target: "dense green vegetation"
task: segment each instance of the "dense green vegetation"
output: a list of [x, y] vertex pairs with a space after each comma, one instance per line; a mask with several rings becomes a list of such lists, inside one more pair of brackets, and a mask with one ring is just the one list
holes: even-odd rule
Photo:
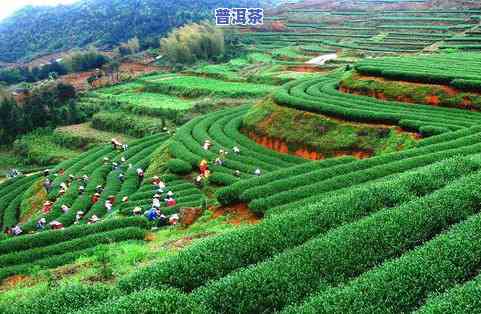
[[198, 21], [212, 17], [212, 9], [222, 6], [229, 7], [235, 6], [248, 7], [259, 5], [257, 0], [235, 1], [218, 0], [206, 2], [202, 1], [181, 0], [174, 2], [161, 2], [154, 0], [130, 1], [116, 1], [96, 0], [94, 1], [81, 1], [72, 5], [53, 7], [28, 7], [23, 9], [4, 21], [0, 25], [0, 61], [9, 62], [57, 51], [94, 44], [101, 46], [110, 46], [119, 44], [137, 36], [143, 39], [141, 45], [145, 48], [153, 45], [158, 47], [158, 39], [150, 40], [168, 32], [172, 28], [182, 25], [187, 22]]
[[47, 82], [46, 84], [36, 87], [30, 92], [22, 102], [18, 102], [9, 97], [0, 100], [0, 144], [7, 144], [13, 142], [17, 136], [41, 127], [52, 127], [80, 122], [85, 118], [85, 113], [80, 110], [73, 99], [77, 93], [71, 85], [61, 83]]
[[7, 84], [14, 84], [22, 82], [32, 83], [37, 81], [57, 77], [69, 73], [73, 73], [100, 68], [111, 60], [94, 49], [83, 52], [78, 51], [70, 54], [58, 61], [56, 60], [50, 63], [36, 67], [19, 67], [0, 70], [0, 82], [3, 82]]
[[392, 57], [379, 59], [363, 60], [356, 64], [356, 70], [364, 74], [386, 77], [392, 79], [426, 83], [448, 84], [452, 84], [457, 88], [477, 91], [481, 90], [479, 84], [480, 77], [479, 64], [481, 61], [480, 55], [476, 53], [457, 53], [453, 54], [427, 55], [416, 56], [408, 58]]
[[[0, 235], [0, 312], [5, 313], [346, 313], [479, 313], [481, 138], [478, 86], [480, 54], [459, 52], [453, 46], [478, 45], [480, 4], [446, 5], [441, 1], [411, 0], [359, 0], [339, 3], [292, 1], [266, 13], [264, 26], [221, 30], [199, 19], [212, 16], [214, 6], [234, 6], [230, 1], [156, 3], [149, 1], [106, 3], [94, 0], [51, 10], [75, 15], [84, 9], [93, 11], [77, 21], [92, 23], [73, 35], [77, 22], [58, 34], [42, 33], [42, 47], [32, 41], [26, 52], [21, 44], [8, 57], [52, 48], [56, 38], [71, 36], [71, 45], [79, 45], [77, 38], [109, 48], [116, 44], [113, 61], [102, 68], [117, 79], [78, 76], [89, 83], [89, 90], [77, 91], [68, 85], [50, 83], [13, 99], [7, 94], [26, 84], [1, 92], [0, 134], [7, 145], [0, 147], [0, 168], [42, 165], [27, 174], [10, 173], [14, 178], [0, 178], [0, 229], [11, 232]], [[86, 69], [76, 52], [63, 60], [72, 74]], [[27, 9], [4, 22], [6, 26], [33, 9]], [[182, 26], [185, 21], [196, 22], [169, 32], [171, 26]], [[102, 17], [116, 15], [108, 24]], [[27, 21], [25, 32], [36, 22]], [[170, 34], [159, 41], [159, 34]], [[97, 27], [90, 37], [90, 27]]]

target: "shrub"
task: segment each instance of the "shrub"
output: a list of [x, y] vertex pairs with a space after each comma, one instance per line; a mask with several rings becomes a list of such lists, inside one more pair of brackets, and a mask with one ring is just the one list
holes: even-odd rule
[[170, 171], [176, 174], [183, 175], [190, 173], [192, 170], [192, 165], [185, 161], [180, 159], [172, 159], [167, 162], [167, 166]]
[[120, 295], [119, 291], [106, 285], [100, 284], [87, 285], [76, 283], [62, 286], [53, 290], [48, 290], [37, 296], [23, 300], [0, 305], [0, 312], [14, 314], [34, 314], [43, 313], [47, 314], [64, 313], [81, 309], [98, 303], [100, 300], [114, 298]]
[[328, 289], [313, 297], [302, 305], [298, 307], [293, 307], [282, 313], [354, 313], [358, 314], [378, 312], [387, 313], [406, 313], [414, 311], [431, 293], [438, 292], [451, 288], [460, 282], [466, 281], [476, 272], [481, 261], [481, 240], [479, 236], [481, 229], [481, 215], [477, 214], [469, 219], [422, 246], [394, 260], [389, 261], [374, 269], [361, 275], [343, 287]]
[[386, 180], [346, 191], [345, 193], [332, 198], [326, 198], [316, 206], [305, 209], [300, 209], [267, 219], [260, 224], [248, 227], [197, 243], [165, 261], [146, 268], [124, 278], [119, 283], [119, 287], [124, 291], [129, 292], [147, 287], [156, 287], [160, 285], [168, 285], [189, 291], [204, 284], [209, 280], [220, 278], [235, 270], [264, 260], [287, 249], [301, 244], [313, 237], [343, 224], [351, 222], [382, 208], [395, 206], [418, 196], [418, 186], [426, 185], [422, 193], [428, 193], [443, 184], [445, 179], [451, 180], [477, 166], [467, 159], [463, 161], [457, 160], [447, 161], [418, 170], [399, 175]]
[[[478, 173], [456, 181], [444, 187], [429, 195], [415, 199], [395, 208], [384, 209], [354, 223], [345, 225], [290, 251], [286, 251], [265, 262], [210, 283], [192, 293], [199, 302], [207, 304], [217, 313], [252, 313], [275, 312], [306, 297], [311, 293], [333, 286], [340, 285], [386, 260], [399, 256], [418, 245], [429, 240], [435, 235], [476, 213], [479, 194], [474, 187], [481, 183], [481, 174]], [[411, 187], [414, 193], [425, 195], [426, 190], [422, 191], [418, 187], [426, 187], [424, 180], [423, 184], [415, 183]], [[451, 182], [459, 177], [451, 176]]]
[[112, 314], [135, 313], [164, 313], [187, 314], [207, 314], [211, 312], [201, 304], [197, 303], [188, 296], [177, 290], [173, 289], [169, 289], [157, 290], [149, 289], [139, 292], [133, 293], [129, 295], [115, 298], [111, 298], [106, 302], [74, 313], [77, 314]]

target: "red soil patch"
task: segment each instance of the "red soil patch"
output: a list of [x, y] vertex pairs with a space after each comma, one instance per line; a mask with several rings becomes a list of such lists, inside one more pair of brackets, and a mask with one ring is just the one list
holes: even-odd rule
[[246, 222], [250, 224], [257, 224], [260, 220], [255, 214], [251, 212], [246, 203], [242, 203], [210, 209], [213, 213], [212, 218], [214, 219], [227, 214], [232, 215], [228, 222], [234, 225], [239, 225], [243, 222]]
[[[139, 76], [160, 70], [160, 68], [152, 65], [140, 63], [131, 62], [127, 62], [120, 65], [120, 72], [119, 76], [123, 76], [128, 75], [132, 77], [136, 77]], [[87, 82], [87, 79], [95, 74], [95, 70], [83, 72], [68, 74], [60, 78], [63, 82], [68, 83], [74, 86], [76, 90], [86, 90], [91, 88]], [[94, 87], [96, 88], [104, 86], [112, 82], [108, 76], [105, 76], [95, 82]]]
[[[280, 153], [290, 154], [309, 160], [322, 160], [326, 157], [321, 153], [317, 151], [306, 148], [300, 148], [293, 152], [289, 151], [288, 145], [281, 140], [264, 136], [259, 136], [253, 132], [249, 132], [248, 137], [253, 140], [258, 144], [270, 149], [274, 150]], [[334, 152], [335, 157], [346, 156], [354, 156], [355, 158], [362, 159], [368, 158], [372, 156], [374, 152], [368, 151], [356, 150], [358, 151], [338, 151]]]
[[[394, 99], [390, 99], [386, 97], [383, 93], [374, 91], [360, 92], [352, 90], [349, 87], [341, 86], [339, 90], [342, 92], [351, 94], [356, 95], [373, 97], [382, 100], [395, 100], [401, 102], [415, 104], [417, 103], [407, 95], [400, 95]], [[426, 87], [436, 89], [442, 89], [449, 97], [454, 97], [463, 92], [450, 86], [434, 84], [417, 83], [413, 82], [403, 81], [395, 81], [397, 84], [406, 86], [411, 87]], [[357, 75], [356, 78], [358, 80], [371, 80], [380, 82], [381, 83], [392, 82], [394, 81], [380, 77], [371, 76], [363, 75]], [[440, 106], [440, 100], [439, 96], [434, 95], [430, 95], [425, 98], [423, 104], [434, 106]], [[461, 109], [473, 110], [472, 104], [470, 100], [465, 97], [463, 101], [456, 106]], [[481, 98], [481, 93], [470, 92], [470, 94], [480, 96]]]
[[0, 288], [0, 290], [6, 290], [10, 289], [23, 282], [29, 279], [30, 277], [22, 275], [15, 275], [5, 279], [2, 283], [2, 285]]
[[324, 69], [319, 68], [316, 66], [309, 65], [305, 64], [307, 65], [288, 67], [288, 71], [291, 71], [305, 73], [322, 73], [327, 71]]
[[438, 106], [440, 102], [439, 98], [438, 96], [430, 95], [432, 96], [427, 96], [425, 100], [425, 103], [430, 105], [433, 106]]
[[215, 234], [216, 233], [210, 232], [202, 232], [204, 233], [199, 233], [192, 236], [183, 237], [183, 238], [175, 240], [168, 241], [163, 244], [162, 247], [169, 249], [179, 250], [184, 248], [192, 243], [195, 239], [199, 239], [211, 236]]

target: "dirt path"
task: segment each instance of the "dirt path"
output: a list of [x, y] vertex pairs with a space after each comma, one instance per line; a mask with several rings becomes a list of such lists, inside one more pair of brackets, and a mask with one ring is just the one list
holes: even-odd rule
[[333, 53], [329, 54], [325, 54], [312, 59], [306, 62], [306, 64], [324, 65], [327, 61], [337, 59], [337, 54]]

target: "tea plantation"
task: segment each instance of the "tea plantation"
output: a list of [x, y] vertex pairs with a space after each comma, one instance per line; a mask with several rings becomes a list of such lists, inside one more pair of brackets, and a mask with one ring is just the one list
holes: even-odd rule
[[[481, 6], [477, 2], [458, 1], [452, 6], [429, 0], [358, 0], [346, 2], [289, 1], [268, 12], [263, 27], [241, 27], [237, 44], [240, 52], [227, 60], [189, 65], [178, 71], [162, 68], [128, 81], [83, 92], [75, 101], [91, 118], [76, 131], [65, 126], [41, 137], [61, 147], [75, 147], [73, 155], [0, 182], [0, 226], [6, 233], [0, 236], [0, 313], [360, 313], [481, 313], [481, 114], [474, 102], [481, 101]], [[352, 146], [335, 151], [341, 128], [348, 128], [354, 139]], [[321, 137], [334, 148], [329, 153], [306, 143]], [[422, 89], [426, 100], [419, 104], [402, 91]], [[387, 149], [364, 148], [360, 154], [357, 143], [382, 143]], [[313, 121], [322, 121], [308, 134], [295, 133]], [[376, 92], [366, 80], [387, 88], [385, 93]], [[437, 103], [441, 89], [447, 107]], [[343, 86], [347, 78], [356, 89]], [[255, 120], [255, 113], [265, 113], [263, 119]], [[107, 138], [122, 135], [122, 141]], [[292, 143], [293, 133], [301, 137]], [[277, 138], [267, 131], [276, 129]], [[388, 92], [394, 86], [398, 94]]]

